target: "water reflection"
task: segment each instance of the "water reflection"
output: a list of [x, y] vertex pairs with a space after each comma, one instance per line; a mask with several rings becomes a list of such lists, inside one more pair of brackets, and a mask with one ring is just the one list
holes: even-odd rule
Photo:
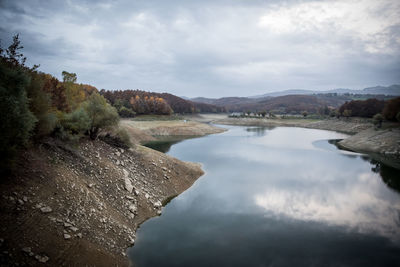
[[152, 141], [144, 144], [144, 146], [148, 147], [155, 150], [165, 153], [166, 153], [170, 150], [171, 146], [180, 142], [181, 141]]
[[[140, 266], [338, 266], [395, 266], [400, 260], [400, 195], [385, 184], [386, 166], [375, 164], [371, 171], [371, 161], [366, 161], [356, 153], [341, 151], [330, 145], [328, 140], [345, 138], [344, 134], [317, 130], [293, 128], [280, 128], [250, 131], [248, 127], [229, 127], [229, 131], [222, 134], [185, 141], [171, 147], [170, 154], [184, 160], [202, 163], [206, 172], [191, 188], [171, 201], [164, 209], [162, 216], [150, 220], [141, 226], [135, 247], [129, 251], [130, 258]], [[399, 170], [391, 170], [393, 175], [399, 175]], [[388, 179], [392, 185], [394, 176]]]
[[277, 127], [270, 126], [268, 127], [250, 127], [246, 128], [246, 131], [249, 132], [255, 133], [256, 136], [265, 136], [268, 131], [272, 130]]
[[394, 190], [398, 192], [400, 192], [400, 181], [399, 170], [398, 170], [394, 168], [367, 156], [361, 156], [361, 158], [369, 162], [372, 166], [371, 170], [375, 173], [378, 173], [381, 177], [382, 179], [385, 183], [387, 185]]

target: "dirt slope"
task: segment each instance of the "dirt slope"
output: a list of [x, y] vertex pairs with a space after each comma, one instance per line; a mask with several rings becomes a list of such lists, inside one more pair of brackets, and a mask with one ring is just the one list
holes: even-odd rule
[[125, 254], [126, 248], [133, 244], [138, 225], [148, 218], [159, 214], [162, 209], [162, 202], [184, 191], [203, 173], [199, 165], [191, 163], [186, 163], [153, 150], [139, 146], [129, 150], [120, 149], [99, 141], [82, 140], [77, 147], [69, 147], [52, 139], [45, 144], [31, 148], [22, 155], [15, 174], [2, 180], [0, 187], [0, 249], [0, 265], [5, 266], [17, 264], [31, 266], [41, 265], [54, 266], [128, 266], [128, 260]]

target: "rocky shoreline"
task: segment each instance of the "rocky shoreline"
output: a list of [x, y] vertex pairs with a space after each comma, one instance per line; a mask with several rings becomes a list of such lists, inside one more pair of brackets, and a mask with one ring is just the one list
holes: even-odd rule
[[[39, 265], [50, 266], [128, 266], [129, 262], [126, 256], [126, 249], [134, 244], [136, 231], [139, 225], [150, 218], [161, 214], [163, 203], [189, 188], [203, 173], [199, 164], [184, 162], [154, 150], [139, 145], [139, 140], [132, 140], [136, 144], [130, 149], [118, 148], [99, 140], [95, 141], [82, 140], [77, 144], [69, 144], [50, 139], [41, 145], [32, 147], [23, 153], [17, 163], [16, 172], [4, 180], [0, 185], [0, 250], [0, 266], [31, 266]], [[210, 133], [221, 132], [220, 128], [205, 125]], [[207, 133], [199, 132], [199, 136]]]

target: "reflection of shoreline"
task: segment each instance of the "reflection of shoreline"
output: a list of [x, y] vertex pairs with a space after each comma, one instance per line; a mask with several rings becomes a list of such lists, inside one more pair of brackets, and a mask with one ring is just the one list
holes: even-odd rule
[[329, 225], [346, 226], [360, 233], [374, 233], [388, 238], [395, 243], [400, 243], [400, 230], [399, 225], [400, 203], [391, 201], [389, 196], [387, 199], [382, 196], [378, 186], [381, 178], [385, 185], [389, 187], [396, 194], [400, 193], [400, 170], [392, 167], [368, 155], [361, 154], [350, 151], [344, 151], [337, 144], [343, 139], [333, 139], [329, 140], [318, 140], [313, 142], [314, 147], [332, 151], [338, 149], [342, 155], [355, 159], [359, 158], [371, 164], [371, 172], [360, 173], [354, 180], [350, 179], [343, 191], [337, 192], [329, 188], [323, 195], [313, 194], [307, 194], [297, 191], [290, 192], [274, 188], [270, 188], [265, 192], [254, 196], [255, 204], [269, 213], [303, 221], [322, 221]]
[[[388, 161], [384, 161], [383, 158], [375, 154], [369, 155], [363, 154], [365, 155], [360, 155], [360, 158], [370, 163], [372, 166], [371, 170], [375, 173], [379, 174], [382, 179], [387, 186], [392, 189], [399, 193], [400, 193], [400, 171], [398, 164], [393, 163], [391, 164], [384, 164]], [[348, 151], [348, 150], [342, 148], [338, 144], [342, 139], [333, 139], [328, 141], [328, 143], [336, 146], [338, 149]]]
[[364, 155], [365, 156], [361, 156], [362, 159], [369, 162], [372, 166], [371, 170], [375, 173], [378, 173], [382, 179], [385, 184], [390, 188], [394, 190], [398, 193], [400, 193], [400, 170], [392, 167], [381, 162], [375, 159]]

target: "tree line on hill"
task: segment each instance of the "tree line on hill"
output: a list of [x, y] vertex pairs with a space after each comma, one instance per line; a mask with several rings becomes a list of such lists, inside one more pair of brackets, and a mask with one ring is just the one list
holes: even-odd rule
[[63, 82], [50, 75], [39, 71], [37, 65], [31, 68], [25, 66], [26, 59], [21, 52], [22, 46], [17, 34], [13, 39], [13, 43], [7, 48], [0, 47], [0, 116], [1, 121], [0, 128], [0, 163], [2, 172], [12, 167], [13, 161], [19, 149], [24, 147], [33, 142], [42, 142], [45, 138], [50, 136], [65, 140], [76, 140], [85, 135], [95, 140], [102, 131], [118, 124], [119, 117], [117, 112], [93, 86], [77, 83], [76, 73], [62, 72]]
[[400, 97], [396, 97], [385, 101], [372, 98], [373, 99], [361, 100], [354, 100], [346, 102], [340, 106], [337, 112], [338, 116], [351, 117], [362, 117], [371, 118], [378, 114], [383, 118], [390, 121], [400, 121]]
[[[38, 64], [31, 67], [26, 66], [26, 57], [20, 52], [23, 48], [19, 39], [19, 35], [14, 35], [12, 44], [7, 48], [0, 47], [0, 165], [2, 171], [13, 165], [14, 159], [20, 149], [32, 143], [44, 141], [48, 136], [62, 140], [78, 140], [85, 135], [94, 140], [98, 138], [102, 132], [113, 133], [111, 137], [113, 144], [124, 145], [129, 144], [129, 138], [125, 132], [115, 129], [120, 117], [132, 117], [138, 114], [159, 114], [209, 112], [223, 112], [224, 108], [188, 101], [168, 93], [153, 93], [136, 90], [114, 91], [97, 90], [94, 86], [77, 83], [77, 75], [66, 71], [62, 72], [63, 81], [61, 81], [51, 75], [38, 71]], [[109, 134], [107, 140], [111, 141]]]
[[210, 113], [225, 112], [225, 107], [218, 107], [214, 105], [192, 102], [168, 93], [162, 93], [148, 92], [140, 90], [118, 90], [112, 91], [103, 89], [99, 92], [115, 107], [116, 107], [121, 117], [130, 117], [136, 114], [140, 115], [143, 114], [169, 115], [173, 113], [186, 114], [205, 112]]

